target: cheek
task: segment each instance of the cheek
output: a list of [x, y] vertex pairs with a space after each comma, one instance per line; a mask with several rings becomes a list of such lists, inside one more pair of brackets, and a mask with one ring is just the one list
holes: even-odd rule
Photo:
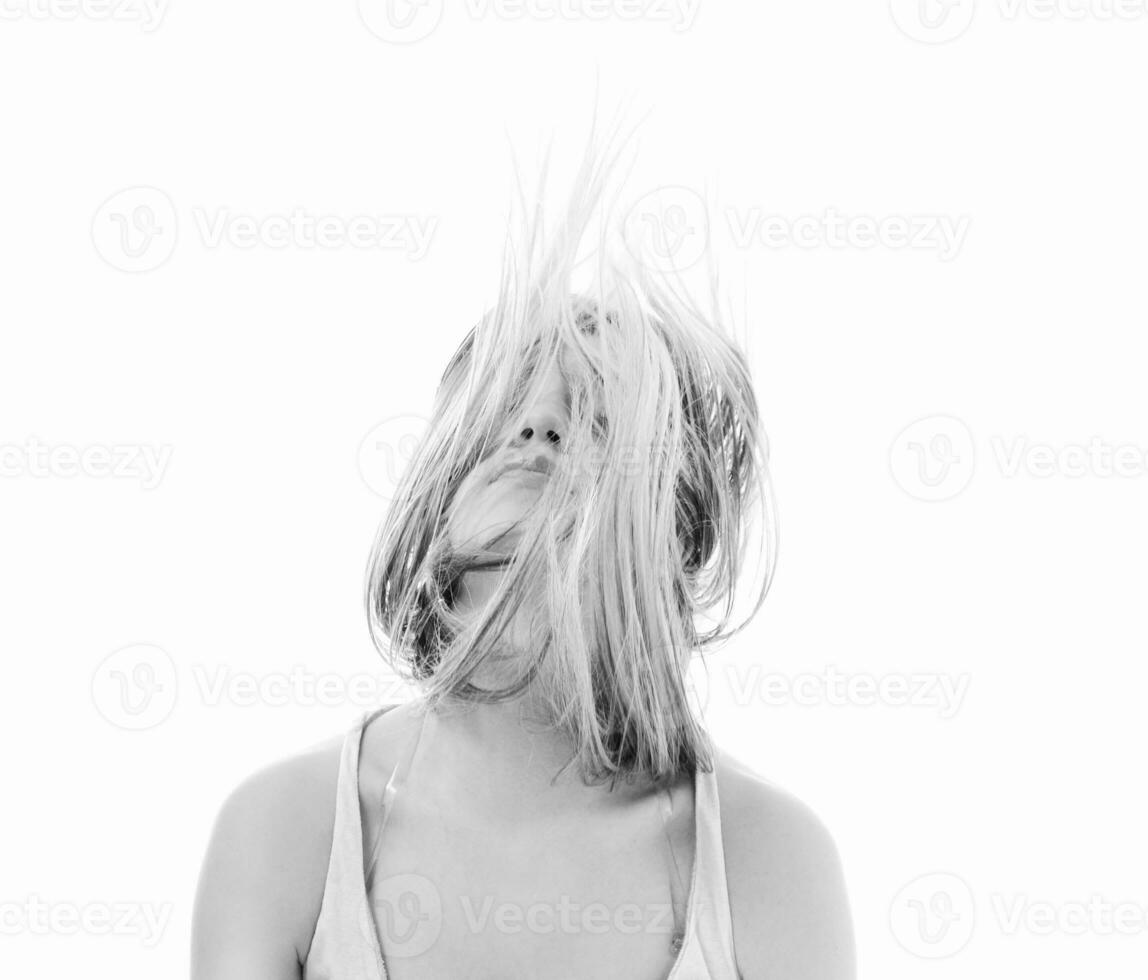
[[448, 513], [447, 522], [447, 531], [450, 542], [456, 546], [462, 541], [472, 541], [486, 530], [514, 521], [519, 517], [522, 507], [521, 494], [515, 494], [513, 485], [497, 481], [491, 484], [484, 474], [482, 477], [469, 477], [461, 484]]
[[509, 480], [490, 483], [483, 482], [468, 491], [465, 486], [461, 487], [447, 519], [447, 539], [456, 547], [465, 542], [473, 545], [484, 541], [488, 545], [492, 539], [521, 528], [522, 523], [529, 520], [539, 500], [540, 488], [531, 484]]
[[480, 480], [473, 474], [463, 480], [455, 494], [447, 513], [447, 525], [450, 530], [473, 523], [473, 518], [483, 501], [486, 480]]
[[574, 481], [578, 483], [594, 481], [599, 478], [605, 465], [605, 445], [598, 440], [590, 444], [581, 447], [576, 451], [572, 452], [563, 459], [562, 466], [568, 469]]

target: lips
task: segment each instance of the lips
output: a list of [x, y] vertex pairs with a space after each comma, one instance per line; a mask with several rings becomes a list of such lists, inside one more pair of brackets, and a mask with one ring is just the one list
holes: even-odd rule
[[523, 479], [534, 478], [540, 480], [545, 479], [545, 474], [537, 470], [530, 469], [525, 467], [513, 467], [504, 471], [499, 478]]
[[548, 475], [552, 467], [549, 461], [542, 455], [533, 460], [517, 460], [509, 462], [499, 468], [492, 478], [492, 482], [510, 473], [529, 473], [544, 477]]

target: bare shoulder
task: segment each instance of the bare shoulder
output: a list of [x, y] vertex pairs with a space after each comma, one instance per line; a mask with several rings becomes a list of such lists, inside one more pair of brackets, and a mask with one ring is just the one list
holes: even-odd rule
[[770, 977], [779, 980], [853, 980], [855, 974], [853, 931], [845, 884], [836, 845], [823, 823], [807, 805], [755, 773], [730, 755], [719, 752], [716, 763], [725, 861], [733, 919], [736, 955], [744, 978]]
[[298, 976], [299, 965], [308, 950], [322, 899], [332, 844], [336, 792], [343, 735], [338, 735], [256, 771], [236, 787], [225, 800], [216, 819], [201, 870], [195, 905], [192, 946], [192, 978], [274, 980]]
[[374, 716], [364, 728], [360, 758], [359, 788], [365, 835], [371, 836], [374, 822], [381, 808], [382, 793], [394, 769], [410, 746], [411, 739], [415, 736], [422, 721], [425, 702], [419, 697], [385, 710]]

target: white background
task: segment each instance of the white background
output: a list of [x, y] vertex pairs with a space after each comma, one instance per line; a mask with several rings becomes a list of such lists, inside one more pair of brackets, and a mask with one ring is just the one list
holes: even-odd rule
[[[366, 633], [359, 592], [368, 545], [382, 511], [377, 424], [426, 411], [443, 361], [492, 298], [517, 149], [527, 172], [542, 141], [554, 137], [556, 190], [584, 145], [594, 104], [643, 117], [636, 188], [666, 187], [687, 236], [707, 232], [691, 202], [709, 198], [708, 234], [741, 311], [771, 445], [782, 540], [775, 587], [754, 627], [709, 664], [708, 720], [719, 742], [812, 805], [836, 836], [847, 871], [863, 978], [1145, 977], [1148, 940], [1144, 716], [1148, 421], [1144, 350], [1148, 199], [1144, 122], [1148, 12], [1133, 0], [985, 0], [920, 11], [913, 2], [627, 4], [394, 6], [411, 26], [388, 29], [383, 3], [187, 3], [73, 7], [65, 0], [3, 0], [0, 36], [2, 351], [0, 358], [0, 571], [4, 780], [0, 969], [5, 976], [154, 978], [185, 973], [195, 879], [212, 820], [227, 791], [257, 767], [345, 729], [367, 705], [350, 696], [279, 695], [275, 681], [296, 671], [336, 685], [356, 676], [389, 697]], [[292, 240], [241, 247], [243, 221], [281, 220], [295, 211], [347, 221], [365, 216], [433, 230], [426, 252]], [[897, 237], [904, 225], [966, 229], [956, 250]], [[101, 469], [103, 453], [167, 460], [158, 476]], [[767, 215], [804, 238], [746, 239]], [[114, 930], [99, 914], [131, 915]]]

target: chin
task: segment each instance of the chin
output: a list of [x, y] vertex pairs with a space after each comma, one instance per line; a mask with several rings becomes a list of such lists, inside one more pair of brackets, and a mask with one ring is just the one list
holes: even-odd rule
[[459, 542], [494, 544], [521, 538], [521, 528], [530, 508], [521, 503], [500, 501], [484, 508], [480, 500], [475, 507], [468, 506], [449, 526], [450, 541], [457, 546]]
[[516, 542], [521, 539], [523, 523], [527, 520], [545, 485], [545, 478], [529, 474], [524, 476], [513, 472], [491, 479], [490, 470], [484, 471], [480, 467], [470, 474], [459, 489], [448, 523], [448, 532], [451, 543], [457, 546], [459, 542], [502, 544], [508, 541]]

